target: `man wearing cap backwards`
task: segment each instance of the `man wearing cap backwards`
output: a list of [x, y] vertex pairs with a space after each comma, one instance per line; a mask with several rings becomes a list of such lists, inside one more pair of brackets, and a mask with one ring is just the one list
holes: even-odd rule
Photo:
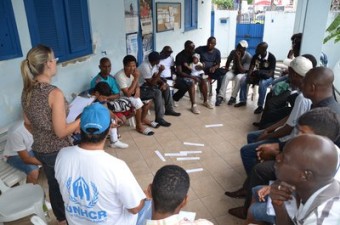
[[262, 42], [256, 46], [256, 54], [253, 56], [247, 76], [242, 79], [240, 86], [241, 86], [240, 93], [240, 102], [234, 105], [236, 107], [246, 106], [248, 88], [247, 87], [248, 84], [259, 84], [259, 95], [257, 104], [258, 108], [253, 112], [256, 114], [262, 113], [263, 109], [264, 102], [267, 90], [267, 89], [271, 84], [273, 80], [274, 73], [276, 64], [276, 59], [274, 55], [267, 51], [268, 45], [266, 42]]
[[[230, 100], [228, 101], [228, 105], [232, 105], [232, 104], [236, 103], [236, 98], [240, 88], [240, 81], [242, 77], [246, 74], [249, 68], [251, 61], [252, 57], [250, 53], [246, 51], [248, 44], [246, 40], [241, 40], [236, 47], [236, 49], [231, 51], [228, 57], [225, 67], [226, 71], [226, 75], [223, 77], [221, 87], [216, 99], [215, 105], [218, 106], [222, 103], [223, 100], [226, 100], [226, 91], [228, 84], [231, 79], [235, 81]], [[231, 70], [229, 70], [230, 64], [232, 61], [233, 65]]]
[[[153, 100], [155, 105], [156, 117], [156, 122], [163, 126], [167, 126], [171, 124], [167, 122], [163, 119], [164, 115], [180, 116], [180, 113], [175, 112], [173, 108], [173, 102], [169, 86], [168, 87], [167, 82], [161, 79], [160, 75], [164, 69], [164, 65], [159, 65], [160, 59], [160, 55], [157, 51], [152, 51], [148, 56], [148, 60], [144, 60], [138, 68], [141, 74], [140, 78], [141, 92], [141, 99], [150, 95], [154, 96]], [[162, 99], [164, 97], [164, 105]], [[165, 109], [163, 108], [165, 104]]]
[[79, 146], [73, 146], [64, 148], [60, 151], [56, 160], [55, 171], [55, 176], [59, 184], [65, 206], [66, 218], [69, 225], [86, 225], [99, 224], [104, 225], [121, 224], [132, 225], [136, 224], [137, 218], [137, 214], [144, 205], [145, 195], [125, 162], [112, 156], [104, 151], [104, 146], [111, 124], [110, 112], [106, 108], [99, 103], [95, 103], [85, 108], [81, 116], [80, 129], [81, 127], [81, 142]]
[[[287, 120], [279, 121], [279, 122], [263, 130], [255, 131], [248, 133], [247, 138], [248, 144], [243, 146], [241, 149], [241, 154], [242, 162], [248, 176], [250, 175], [252, 169], [257, 163], [257, 148], [261, 145], [267, 143], [279, 143], [284, 142], [293, 137], [298, 133], [296, 126], [297, 120], [301, 115], [310, 110], [312, 103], [310, 99], [305, 98], [301, 92], [295, 100], [294, 106]], [[305, 57], [299, 56], [290, 63], [289, 70], [289, 77], [292, 86], [296, 87], [299, 90], [301, 90], [304, 77], [309, 70], [313, 68], [312, 62]], [[246, 186], [248, 181], [246, 181], [243, 186], [243, 187], [236, 191], [230, 192], [225, 193], [228, 197], [238, 198], [246, 195]], [[238, 217], [245, 219], [247, 210], [245, 207], [238, 207], [229, 210], [229, 213]]]

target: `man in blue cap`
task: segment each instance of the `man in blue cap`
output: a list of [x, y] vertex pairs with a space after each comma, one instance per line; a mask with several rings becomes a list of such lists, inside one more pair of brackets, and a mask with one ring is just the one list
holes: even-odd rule
[[112, 156], [104, 151], [104, 146], [111, 124], [110, 114], [107, 108], [99, 103], [95, 103], [85, 108], [81, 116], [80, 129], [81, 127], [81, 143], [77, 146], [72, 146], [64, 148], [59, 152], [55, 166], [55, 176], [58, 181], [64, 202], [67, 220], [69, 224], [124, 224], [131, 225], [136, 224], [137, 218], [137, 214], [143, 206], [146, 196], [128, 167], [125, 162]]

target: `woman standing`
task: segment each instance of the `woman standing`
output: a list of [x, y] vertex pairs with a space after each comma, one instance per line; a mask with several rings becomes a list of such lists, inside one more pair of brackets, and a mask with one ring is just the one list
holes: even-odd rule
[[79, 119], [69, 124], [66, 123], [66, 116], [68, 109], [68, 105], [61, 90], [51, 84], [52, 77], [55, 76], [57, 69], [56, 63], [57, 61], [51, 48], [42, 45], [38, 45], [30, 50], [27, 54], [27, 58], [21, 62], [21, 71], [24, 85], [21, 99], [21, 103], [23, 108], [25, 121], [32, 125], [33, 142], [32, 149], [37, 159], [41, 162], [48, 181], [49, 189], [49, 195], [53, 211], [60, 224], [66, 224], [65, 210], [63, 201], [55, 175], [54, 167], [56, 158], [58, 153], [61, 148], [71, 145], [68, 136], [74, 132], [79, 128]]

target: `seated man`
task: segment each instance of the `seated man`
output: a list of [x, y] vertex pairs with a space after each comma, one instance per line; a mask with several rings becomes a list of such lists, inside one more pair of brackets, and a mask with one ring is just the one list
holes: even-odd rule
[[161, 73], [161, 78], [169, 80], [173, 80], [173, 76], [175, 73], [175, 62], [173, 56], [171, 55], [173, 52], [171, 47], [169, 46], [164, 46], [161, 52], [160, 53], [160, 65], [164, 66], [164, 70]]
[[267, 88], [271, 85], [273, 78], [276, 64], [276, 60], [274, 55], [267, 51], [268, 45], [266, 42], [261, 42], [256, 49], [256, 53], [253, 57], [250, 66], [247, 76], [241, 80], [240, 101], [239, 103], [235, 104], [235, 108], [236, 107], [246, 106], [248, 88], [248, 84], [259, 84], [259, 93], [258, 104], [257, 102], [258, 108], [253, 112], [256, 114], [260, 114], [263, 110], [263, 106], [267, 90]]
[[[228, 105], [232, 105], [232, 104], [236, 103], [236, 98], [240, 88], [240, 82], [241, 78], [245, 75], [249, 68], [250, 64], [252, 58], [249, 52], [246, 51], [248, 44], [246, 40], [241, 40], [236, 47], [236, 49], [231, 51], [228, 57], [225, 67], [227, 73], [222, 80], [221, 88], [217, 96], [215, 105], [218, 106], [222, 103], [223, 100], [226, 100], [226, 91], [230, 80], [234, 80], [235, 82], [232, 92], [230, 100], [228, 101]], [[233, 65], [231, 70], [229, 70], [230, 64], [233, 60]]]
[[[171, 124], [164, 120], [164, 114], [177, 116], [181, 115], [173, 110], [173, 102], [169, 87], [165, 81], [161, 79], [160, 75], [164, 69], [163, 65], [158, 66], [160, 61], [160, 57], [159, 53], [154, 51], [148, 55], [148, 60], [144, 60], [138, 68], [141, 74], [140, 78], [141, 100], [152, 98], [154, 102], [156, 118], [155, 121], [162, 126], [169, 127]], [[163, 101], [163, 96], [164, 98], [164, 104]]]
[[217, 80], [217, 86], [216, 91], [217, 95], [219, 93], [222, 82], [223, 77], [226, 73], [225, 70], [221, 69], [220, 66], [221, 60], [221, 56], [220, 52], [216, 47], [215, 49], [216, 43], [216, 38], [214, 37], [209, 37], [207, 41], [207, 45], [205, 46], [199, 46], [199, 47], [195, 49], [195, 52], [199, 54], [201, 58], [202, 59], [200, 59], [203, 64], [203, 68], [201, 69], [204, 69], [206, 75], [207, 75], [212, 79]]
[[59, 184], [60, 190], [64, 201], [67, 220], [69, 224], [118, 224], [135, 225], [137, 220], [137, 214], [143, 207], [146, 196], [128, 167], [125, 162], [112, 156], [104, 151], [104, 146], [111, 124], [111, 119], [109, 110], [99, 103], [94, 103], [85, 108], [81, 116], [80, 128], [81, 130], [81, 142], [79, 146], [72, 146], [61, 149], [57, 157], [55, 165], [55, 176]]
[[[191, 70], [189, 66], [192, 61], [192, 56], [194, 53], [195, 46], [193, 42], [189, 40], [185, 42], [185, 49], [178, 53], [176, 57], [176, 70], [177, 78], [175, 84], [175, 88], [179, 89], [173, 96], [174, 101], [179, 101], [179, 99], [183, 97], [187, 90], [189, 90], [189, 94], [191, 102], [191, 111], [195, 114], [199, 114], [200, 112], [195, 101], [195, 83], [198, 82], [198, 78], [191, 75]], [[204, 97], [203, 105], [210, 109], [214, 108], [207, 99], [207, 93], [202, 93]]]
[[152, 220], [147, 220], [146, 225], [171, 224], [192, 225], [196, 224], [205, 225], [212, 225], [213, 223], [203, 219], [201, 219], [191, 222], [187, 220], [179, 218], [179, 214], [180, 210], [186, 205], [188, 198], [188, 192], [190, 184], [190, 180], [189, 176], [186, 171], [182, 168], [178, 166], [174, 165], [167, 165], [158, 170], [153, 180], [152, 184], [149, 185], [148, 190], [149, 194], [152, 198], [153, 202], [152, 213]]
[[31, 147], [33, 143], [33, 137], [31, 133], [32, 129], [31, 126], [23, 121], [20, 121], [12, 126], [8, 131], [8, 135], [7, 140], [4, 151], [4, 155], [6, 159], [8, 164], [26, 173], [27, 175], [27, 183], [37, 184], [39, 173], [39, 168], [38, 166], [42, 163], [37, 159], [35, 158]]
[[104, 57], [100, 59], [100, 63], [99, 67], [100, 71], [91, 81], [90, 88], [93, 89], [94, 89], [97, 83], [102, 82], [106, 82], [110, 87], [112, 91], [111, 95], [109, 97], [108, 95], [108, 100], [111, 100], [116, 99], [120, 97], [120, 91], [119, 87], [116, 82], [115, 78], [110, 74], [111, 72], [111, 62], [109, 58], [105, 57]]
[[147, 135], [153, 135], [154, 133], [150, 128], [144, 127], [142, 123], [152, 126], [153, 124], [146, 118], [148, 110], [150, 106], [150, 102], [143, 104], [140, 98], [140, 89], [138, 83], [139, 78], [140, 74], [136, 66], [137, 65], [137, 61], [135, 57], [131, 55], [124, 56], [123, 62], [124, 68], [118, 72], [115, 76], [116, 80], [122, 91], [124, 95], [128, 98], [135, 109], [136, 129], [138, 132]]
[[[276, 174], [278, 179], [275, 183], [271, 185], [270, 195], [275, 212], [277, 225], [296, 224], [302, 224], [306, 225], [311, 224], [339, 224], [340, 218], [340, 183], [333, 178], [339, 163], [338, 153], [335, 144], [327, 138], [315, 135], [301, 135], [288, 142], [281, 154], [277, 156], [275, 166]], [[291, 198], [294, 191], [299, 199], [299, 205], [294, 218], [290, 218], [283, 202]]]

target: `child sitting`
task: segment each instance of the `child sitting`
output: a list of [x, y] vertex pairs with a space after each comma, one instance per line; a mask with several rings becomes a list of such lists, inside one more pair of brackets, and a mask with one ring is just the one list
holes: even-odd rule
[[191, 73], [192, 76], [198, 76], [204, 79], [208, 78], [204, 74], [204, 70], [202, 69], [197, 69], [197, 67], [203, 67], [203, 64], [199, 61], [200, 59], [200, 55], [196, 53], [194, 55], [193, 53], [192, 59], [193, 57], [193, 61], [190, 65]]
[[112, 127], [109, 132], [110, 136], [110, 146], [114, 148], [127, 148], [128, 144], [124, 143], [118, 139], [118, 127], [122, 124], [126, 122], [126, 118], [132, 117], [133, 113], [131, 103], [126, 99], [116, 99], [108, 102], [108, 97], [112, 95], [109, 85], [105, 82], [100, 82], [96, 84], [96, 85], [92, 92], [92, 93], [96, 98], [96, 102], [99, 102], [107, 107], [110, 111], [111, 116], [112, 120]]

